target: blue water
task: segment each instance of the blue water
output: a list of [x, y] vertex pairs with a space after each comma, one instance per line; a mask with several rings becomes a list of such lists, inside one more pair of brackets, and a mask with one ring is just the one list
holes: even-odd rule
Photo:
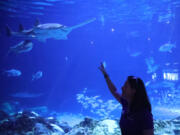
[[[179, 37], [180, 33], [179, 29], [180, 13], [180, 0], [169, 0], [143, 0], [139, 1], [131, 0], [61, 0], [29, 0], [28, 2], [24, 0], [0, 0], [0, 69], [1, 73], [0, 80], [0, 97], [1, 109], [11, 112], [30, 108], [47, 107], [49, 111], [65, 114], [70, 113], [74, 115], [79, 114], [100, 118], [106, 117], [119, 118], [121, 114], [121, 107], [111, 94], [108, 89], [102, 74], [99, 70], [100, 62], [103, 62], [110, 77], [120, 92], [122, 86], [128, 75], [134, 75], [142, 78], [146, 85], [148, 95], [152, 105], [154, 119], [171, 119], [180, 116], [180, 103], [179, 60], [180, 42]], [[13, 31], [18, 31], [19, 24], [23, 25], [24, 29], [29, 29], [33, 28], [37, 19], [40, 24], [51, 23], [57, 23], [70, 27], [87, 21], [96, 18], [96, 20], [88, 24], [73, 30], [67, 35], [68, 39], [64, 40], [59, 40], [51, 38], [44, 42], [42, 42], [36, 39], [32, 39], [33, 47], [31, 51], [17, 54], [14, 53], [8, 54], [9, 48], [25, 40], [25, 38], [13, 37], [15, 36], [8, 37], [6, 33], [6, 24]], [[12, 69], [16, 69], [21, 71], [22, 75], [13, 77], [5, 76], [3, 72]], [[39, 71], [43, 73], [36, 80], [31, 77]]]

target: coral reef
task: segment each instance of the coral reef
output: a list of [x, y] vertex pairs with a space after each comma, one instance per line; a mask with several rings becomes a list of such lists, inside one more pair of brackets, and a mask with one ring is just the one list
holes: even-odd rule
[[[121, 135], [120, 129], [118, 124], [119, 120], [115, 119], [104, 119], [98, 120], [88, 117], [86, 117], [81, 121], [77, 124], [73, 126], [68, 126], [70, 125], [66, 122], [59, 119], [58, 120], [52, 117], [42, 117], [37, 114], [37, 113], [30, 111], [25, 111], [12, 114], [14, 115], [9, 115], [2, 111], [0, 111], [0, 135]], [[180, 117], [170, 120], [154, 120], [154, 134], [156, 135], [160, 135], [164, 134], [169, 135], [179, 135], [180, 133]]]

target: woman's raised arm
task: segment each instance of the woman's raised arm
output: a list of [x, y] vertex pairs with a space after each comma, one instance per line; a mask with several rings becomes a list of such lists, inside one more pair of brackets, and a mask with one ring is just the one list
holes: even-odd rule
[[99, 68], [100, 70], [103, 74], [109, 89], [113, 96], [121, 103], [121, 95], [117, 90], [115, 86], [110, 79], [106, 71], [105, 70], [104, 66], [101, 62], [101, 64]]

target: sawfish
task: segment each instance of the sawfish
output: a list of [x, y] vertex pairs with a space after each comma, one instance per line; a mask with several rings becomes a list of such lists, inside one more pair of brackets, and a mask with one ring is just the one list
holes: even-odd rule
[[25, 30], [21, 23], [19, 26], [19, 31], [17, 32], [12, 31], [8, 26], [6, 27], [7, 31], [7, 35], [10, 36], [16, 37], [23, 38], [26, 40], [30, 40], [35, 39], [39, 41], [45, 42], [48, 39], [53, 38], [51, 39], [62, 40], [67, 40], [68, 38], [68, 34], [73, 30], [83, 26], [92, 22], [96, 20], [96, 18], [94, 18], [84, 22], [77, 25], [71, 26], [72, 27], [65, 26], [61, 24], [55, 23], [51, 23], [39, 24], [39, 21], [36, 21], [36, 23], [34, 27], [30, 29]]

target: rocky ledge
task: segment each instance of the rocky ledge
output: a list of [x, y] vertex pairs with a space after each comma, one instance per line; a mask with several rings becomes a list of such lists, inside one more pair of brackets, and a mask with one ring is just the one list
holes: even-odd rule
[[[52, 117], [49, 117], [45, 118], [38, 115], [37, 113], [28, 111], [19, 112], [13, 115], [9, 115], [2, 111], [0, 111], [0, 135], [121, 135], [119, 126], [118, 125], [118, 120], [105, 119], [101, 120], [96, 120], [91, 118], [85, 117], [83, 121], [72, 127], [68, 125], [68, 123], [56, 119]], [[155, 135], [160, 135], [164, 134], [169, 135], [180, 135], [180, 117], [177, 118], [172, 120], [154, 120]]]

